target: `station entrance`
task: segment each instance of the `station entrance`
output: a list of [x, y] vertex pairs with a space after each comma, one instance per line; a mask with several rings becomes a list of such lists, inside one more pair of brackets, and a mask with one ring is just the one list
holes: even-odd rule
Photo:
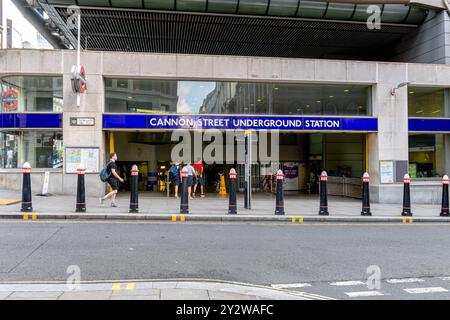
[[[329, 188], [330, 193], [358, 198], [357, 190], [354, 195], [339, 190], [343, 181], [358, 181], [367, 168], [366, 134], [356, 133], [313, 133], [279, 132], [278, 161], [263, 163], [252, 157], [251, 174], [251, 189], [253, 193], [275, 192], [275, 182], [274, 175], [278, 169], [282, 169], [285, 174], [285, 189], [287, 193], [317, 194], [319, 190], [319, 176], [323, 169], [329, 174], [331, 184]], [[153, 131], [105, 131], [105, 144], [107, 153], [114, 151], [118, 154], [117, 165], [121, 175], [125, 177], [125, 181], [120, 187], [119, 191], [130, 191], [130, 174], [131, 166], [135, 164], [139, 166], [139, 190], [167, 194], [167, 188], [172, 191], [173, 183], [169, 184], [169, 170], [173, 162], [171, 156], [173, 148], [177, 145], [178, 141], [172, 141], [172, 130], [167, 130]], [[205, 193], [219, 193], [220, 175], [224, 176], [228, 186], [228, 172], [233, 167], [237, 172], [238, 191], [243, 193], [245, 184], [245, 164], [237, 161], [224, 163], [219, 161], [212, 163], [204, 163], [204, 173]], [[209, 142], [203, 142], [202, 149], [206, 148]], [[227, 150], [224, 142], [223, 147], [224, 156]], [[192, 162], [199, 160], [192, 157]], [[235, 151], [238, 148], [235, 141]], [[333, 187], [334, 180], [337, 188]]]

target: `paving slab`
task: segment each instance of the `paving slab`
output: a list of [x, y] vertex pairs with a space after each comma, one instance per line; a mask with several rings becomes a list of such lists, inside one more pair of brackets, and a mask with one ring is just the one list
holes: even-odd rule
[[161, 289], [161, 300], [210, 300], [209, 295], [207, 290], [193, 289]]

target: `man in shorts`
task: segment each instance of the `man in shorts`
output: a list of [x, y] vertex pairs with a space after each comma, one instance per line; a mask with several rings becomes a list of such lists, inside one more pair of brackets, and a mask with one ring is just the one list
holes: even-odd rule
[[186, 182], [184, 181], [182, 181], [182, 183], [186, 183], [188, 187], [188, 194], [190, 199], [193, 199], [192, 194], [192, 190], [193, 180], [195, 175], [195, 171], [193, 167], [191, 162], [188, 162], [186, 166], [182, 169], [186, 168], [188, 176], [187, 174]]
[[195, 198], [196, 189], [197, 191], [197, 185], [201, 185], [200, 186], [201, 197], [205, 197], [204, 192], [204, 188], [203, 169], [203, 164], [202, 160], [199, 160], [193, 165], [194, 169], [196, 178], [194, 184], [193, 195]]
[[117, 207], [115, 201], [118, 190], [118, 185], [119, 181], [123, 183], [125, 181], [118, 175], [117, 170], [117, 164], [116, 166], [117, 155], [115, 152], [111, 152], [113, 153], [110, 153], [110, 160], [106, 167], [109, 175], [107, 182], [111, 188], [112, 191], [107, 194], [103, 197], [100, 197], [100, 204], [103, 204], [104, 200], [111, 198], [111, 207]]

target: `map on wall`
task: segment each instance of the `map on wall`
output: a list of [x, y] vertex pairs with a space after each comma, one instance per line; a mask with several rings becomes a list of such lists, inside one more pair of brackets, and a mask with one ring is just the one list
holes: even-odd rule
[[77, 173], [77, 169], [82, 163], [86, 169], [86, 173], [99, 173], [99, 148], [93, 147], [66, 147], [65, 158], [65, 167], [66, 173]]

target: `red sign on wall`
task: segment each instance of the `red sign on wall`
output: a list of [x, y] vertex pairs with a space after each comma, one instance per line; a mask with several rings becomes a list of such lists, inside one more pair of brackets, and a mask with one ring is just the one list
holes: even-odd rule
[[7, 91], [5, 91], [2, 95], [2, 104], [5, 109], [10, 110], [15, 110], [17, 109], [18, 101], [18, 94], [15, 90], [11, 89]]

